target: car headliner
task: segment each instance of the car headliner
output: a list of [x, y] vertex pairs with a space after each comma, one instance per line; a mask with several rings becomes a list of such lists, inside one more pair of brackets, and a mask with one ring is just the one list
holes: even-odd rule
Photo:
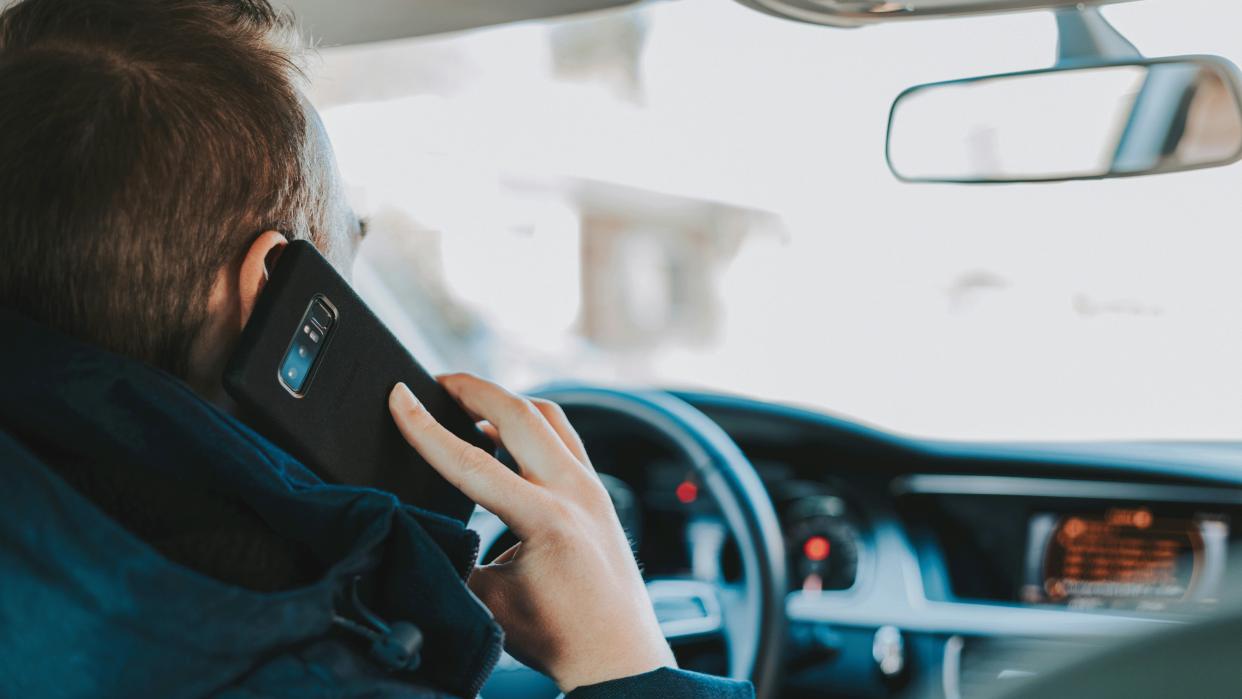
[[289, 6], [298, 18], [304, 34], [320, 47], [366, 43], [457, 31], [527, 20], [540, 19], [587, 12], [636, 4], [636, 0], [349, 0], [292, 0], [285, 3], [273, 2]]

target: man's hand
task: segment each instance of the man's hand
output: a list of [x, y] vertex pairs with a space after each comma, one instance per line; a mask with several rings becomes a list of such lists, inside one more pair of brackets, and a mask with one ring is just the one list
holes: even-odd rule
[[467, 374], [439, 377], [446, 389], [520, 465], [520, 476], [484, 452], [457, 438], [437, 423], [402, 383], [390, 393], [390, 409], [404, 437], [444, 478], [503, 521], [521, 541], [490, 565], [478, 567], [468, 584], [505, 630], [508, 649], [522, 660], [547, 673], [565, 693], [577, 687], [676, 666], [671, 650], [663, 637], [623, 529], [577, 435], [557, 404], [519, 397], [490, 382]]

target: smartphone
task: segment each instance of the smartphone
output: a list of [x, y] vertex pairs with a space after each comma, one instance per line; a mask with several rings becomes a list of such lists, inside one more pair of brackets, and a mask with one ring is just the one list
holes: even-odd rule
[[405, 503], [467, 522], [475, 504], [441, 477], [402, 437], [388, 408], [388, 396], [397, 382], [404, 382], [441, 425], [460, 438], [492, 454], [496, 449], [489, 438], [396, 338], [311, 243], [298, 240], [287, 245], [275, 265], [224, 371], [223, 386], [245, 412], [246, 419], [262, 434], [328, 482], [372, 488], [392, 493]]

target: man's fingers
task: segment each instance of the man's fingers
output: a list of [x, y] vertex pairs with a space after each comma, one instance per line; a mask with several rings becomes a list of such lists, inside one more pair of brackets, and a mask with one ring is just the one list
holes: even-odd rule
[[567, 418], [559, 405], [546, 399], [531, 398], [530, 400], [541, 413], [569, 450], [582, 465], [594, 476], [595, 472], [580, 437]]
[[458, 438], [438, 423], [402, 382], [398, 383], [390, 394], [389, 408], [399, 429], [408, 442], [447, 480], [474, 501], [495, 514], [521, 537], [522, 524], [535, 514], [530, 510], [542, 499], [539, 489], [516, 475], [490, 455]]
[[541, 410], [531, 401], [515, 395], [495, 384], [468, 374], [457, 374], [437, 377], [449, 394], [470, 413], [492, 424], [498, 431], [506, 447], [522, 469], [522, 476], [540, 481], [550, 481], [565, 473], [565, 467], [571, 459], [580, 464], [579, 459], [545, 418]]
[[[595, 473], [581, 439], [568, 420], [560, 406], [551, 401], [538, 398], [528, 398], [529, 402], [535, 406], [560, 438], [572, 455], [592, 473]], [[484, 418], [466, 406], [462, 407], [479, 425], [480, 429], [488, 435], [498, 447], [505, 447], [499, 436], [499, 431]], [[438, 377], [445, 380], [448, 376]]]
[[516, 555], [521, 545], [521, 541], [499, 555], [487, 565], [500, 565], [510, 562]]
[[489, 423], [485, 421], [477, 423], [477, 426], [482, 432], [488, 436], [496, 448], [504, 448], [503, 440], [501, 438], [497, 429]]

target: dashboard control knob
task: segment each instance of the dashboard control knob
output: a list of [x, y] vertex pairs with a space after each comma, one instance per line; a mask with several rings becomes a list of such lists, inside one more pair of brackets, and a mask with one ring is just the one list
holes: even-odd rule
[[905, 655], [904, 642], [900, 631], [897, 627], [889, 625], [878, 628], [873, 641], [873, 657], [882, 673], [888, 677], [897, 677], [905, 667]]

